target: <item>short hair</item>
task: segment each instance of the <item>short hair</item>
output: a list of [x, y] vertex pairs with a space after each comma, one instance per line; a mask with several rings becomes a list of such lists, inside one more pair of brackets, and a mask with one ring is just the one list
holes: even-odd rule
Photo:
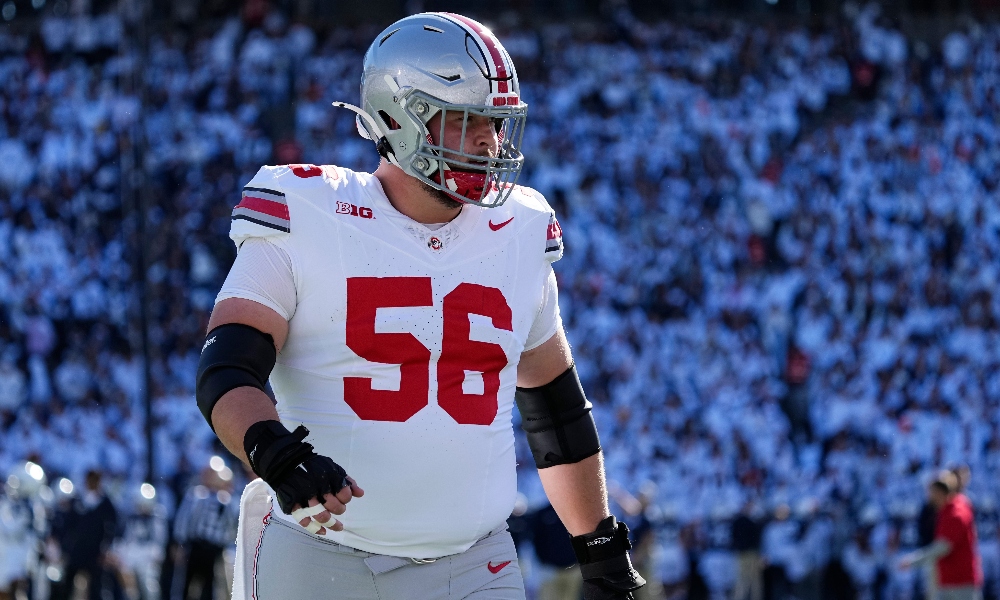
[[941, 470], [938, 474], [935, 480], [931, 484], [931, 488], [940, 490], [947, 495], [955, 492], [958, 488], [958, 480], [955, 474], [948, 470]]
[[930, 489], [939, 491], [947, 495], [951, 493], [947, 483], [940, 480], [936, 480], [929, 485]]
[[964, 491], [968, 484], [971, 478], [971, 469], [968, 464], [962, 463], [950, 469], [951, 472], [954, 476], [956, 481], [956, 486], [955, 491], [958, 492]]

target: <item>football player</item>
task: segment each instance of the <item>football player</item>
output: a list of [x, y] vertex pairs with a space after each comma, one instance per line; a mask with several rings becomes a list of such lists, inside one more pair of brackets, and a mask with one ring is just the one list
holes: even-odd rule
[[[477, 21], [451, 13], [426, 13], [402, 19], [379, 34], [364, 57], [360, 106], [334, 103], [357, 113], [358, 132], [375, 143], [382, 160], [375, 173], [359, 173], [335, 166], [293, 165], [262, 168], [247, 186], [233, 213], [231, 234], [239, 253], [217, 300], [199, 365], [197, 392], [200, 409], [225, 445], [261, 478], [243, 493], [234, 595], [263, 599], [353, 598], [525, 598], [514, 546], [505, 525], [517, 494], [511, 411], [516, 400], [545, 491], [573, 539], [588, 599], [628, 599], [644, 582], [629, 562], [627, 528], [609, 513], [598, 435], [560, 321], [552, 263], [563, 255], [561, 230], [551, 208], [535, 190], [515, 185], [524, 160], [519, 148], [527, 111], [510, 56], [492, 33]], [[263, 391], [269, 379], [277, 405]]]
[[156, 489], [150, 483], [143, 483], [138, 488], [134, 488], [128, 499], [132, 501], [131, 512], [126, 517], [121, 537], [116, 539], [112, 548], [113, 561], [118, 570], [126, 596], [133, 600], [159, 600], [160, 596], [159, 580], [168, 534], [168, 527], [165, 507], [157, 499]]

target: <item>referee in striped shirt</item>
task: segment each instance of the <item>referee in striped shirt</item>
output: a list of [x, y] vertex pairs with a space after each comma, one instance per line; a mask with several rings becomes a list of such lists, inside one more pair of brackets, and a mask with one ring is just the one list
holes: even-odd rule
[[214, 591], [215, 569], [225, 547], [234, 545], [236, 539], [239, 507], [232, 497], [232, 471], [226, 467], [219, 471], [207, 468], [202, 471], [200, 484], [189, 489], [179, 507], [174, 527], [174, 538], [185, 549], [186, 565], [182, 598], [188, 599], [200, 587], [199, 599], [212, 600]]

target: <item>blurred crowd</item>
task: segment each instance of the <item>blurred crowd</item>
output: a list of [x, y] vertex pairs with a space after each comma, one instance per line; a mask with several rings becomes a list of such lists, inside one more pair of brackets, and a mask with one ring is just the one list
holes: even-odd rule
[[89, 469], [78, 486], [65, 476], [51, 481], [42, 467], [33, 461], [21, 461], [7, 474], [0, 497], [0, 599], [9, 600], [157, 600], [164, 598], [182, 600], [209, 600], [230, 597], [237, 526], [239, 499], [233, 496], [235, 484], [246, 484], [247, 478], [233, 472], [218, 455], [213, 457], [184, 494], [175, 514], [171, 516], [153, 484], [130, 484], [118, 479], [107, 480], [100, 470]]
[[[757, 25], [718, 18], [695, 24], [643, 24], [623, 9], [601, 24], [519, 26], [515, 19], [491, 23], [516, 62], [529, 112], [522, 183], [542, 191], [556, 210], [565, 233], [566, 257], [556, 264], [564, 322], [601, 431], [608, 471], [623, 509], [651, 532], [647, 563], [664, 594], [722, 597], [736, 587], [738, 567], [732, 524], [741, 514], [762, 525], [762, 552], [771, 566], [799, 597], [812, 597], [792, 584], [834, 565], [857, 597], [911, 597], [918, 583], [895, 568], [895, 557], [919, 543], [913, 531], [928, 480], [938, 468], [967, 464], [974, 475], [967, 491], [981, 519], [980, 543], [997, 545], [996, 507], [1000, 469], [1000, 298], [994, 294], [1000, 275], [1000, 28], [972, 23], [933, 43], [907, 38], [875, 9], [852, 6], [841, 18], [817, 26]], [[356, 135], [352, 114], [330, 107], [331, 100], [356, 101], [362, 55], [377, 28], [317, 30], [289, 22], [277, 11], [249, 10], [214, 27], [152, 34], [146, 61], [121, 43], [124, 27], [116, 15], [46, 18], [37, 32], [0, 31], [0, 473], [8, 473], [30, 455], [50, 476], [81, 485], [97, 470], [118, 489], [135, 489], [145, 476], [144, 368], [139, 315], [143, 287], [147, 306], [157, 499], [170, 522], [212, 455], [222, 451], [193, 401], [194, 372], [209, 312], [235, 251], [226, 234], [240, 190], [262, 164], [331, 163], [369, 172], [378, 163], [371, 144]], [[525, 442], [519, 439], [521, 509], [535, 527], [547, 509]], [[145, 140], [141, 211], [124, 199], [122, 157], [137, 137]], [[983, 560], [993, 598], [1000, 578], [1000, 551], [986, 549]], [[538, 560], [529, 588], [546, 578], [546, 561]], [[140, 92], [124, 92], [135, 76], [144, 82]]]

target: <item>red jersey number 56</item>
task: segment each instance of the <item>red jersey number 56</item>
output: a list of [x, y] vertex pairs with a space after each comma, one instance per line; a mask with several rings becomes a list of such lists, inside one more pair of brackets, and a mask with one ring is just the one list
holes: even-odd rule
[[[360, 418], [366, 420], [404, 422], [429, 404], [430, 350], [410, 333], [376, 333], [375, 324], [377, 308], [433, 306], [431, 277], [355, 277], [347, 279], [347, 307], [346, 344], [359, 356], [372, 362], [401, 365], [399, 391], [371, 389], [372, 379], [364, 377], [345, 377], [345, 401]], [[437, 364], [438, 404], [459, 424], [490, 425], [497, 414], [501, 371], [508, 362], [502, 346], [470, 339], [470, 313], [489, 318], [496, 329], [512, 331], [512, 312], [501, 290], [476, 284], [462, 283], [444, 297], [442, 352]], [[466, 394], [462, 388], [466, 371], [482, 372], [484, 388], [483, 394]]]

